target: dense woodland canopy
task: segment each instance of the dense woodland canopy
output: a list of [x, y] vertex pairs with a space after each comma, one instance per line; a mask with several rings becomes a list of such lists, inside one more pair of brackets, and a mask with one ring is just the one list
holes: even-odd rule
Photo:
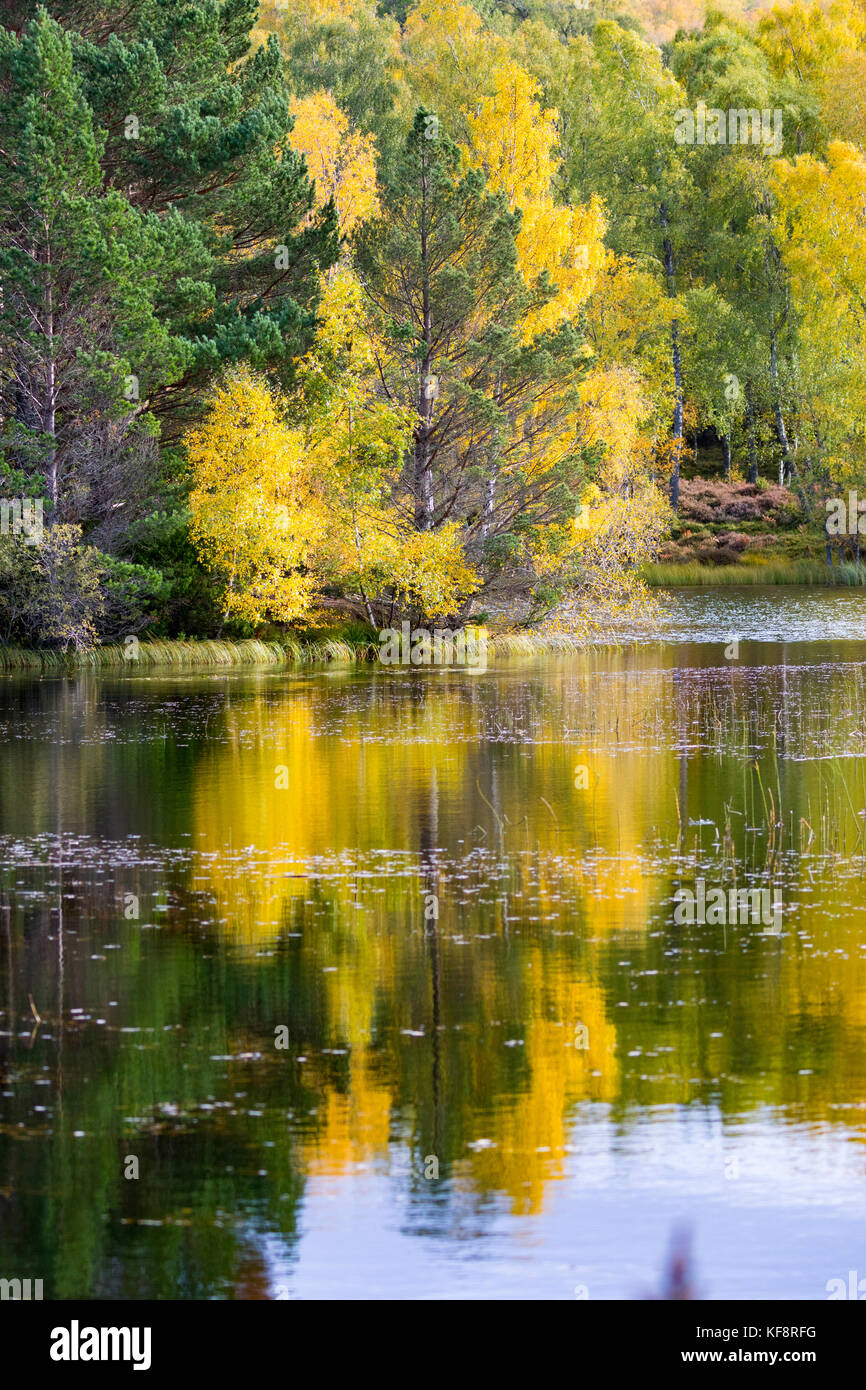
[[865, 485], [863, 328], [866, 311], [866, 4], [859, 0], [700, 11], [687, 4], [608, 3], [357, 0], [61, 0], [41, 6], [0, 1], [0, 494], [43, 503], [44, 533], [0, 535], [0, 641], [70, 646], [147, 632], [190, 636], [317, 628], [349, 615], [377, 627], [397, 616], [453, 624], [498, 602], [533, 620], [576, 598], [578, 611], [634, 601], [637, 570], [689, 516], [701, 521], [696, 484], [750, 484], [744, 517], [774, 506], [805, 539], [820, 540], [825, 499]]

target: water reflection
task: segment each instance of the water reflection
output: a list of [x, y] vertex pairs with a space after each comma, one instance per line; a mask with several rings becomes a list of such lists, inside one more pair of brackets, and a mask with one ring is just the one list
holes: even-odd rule
[[[862, 1248], [866, 1011], [863, 844], [866, 649], [789, 646], [784, 664], [744, 643], [737, 663], [701, 642], [496, 664], [482, 677], [385, 671], [9, 682], [0, 687], [0, 1128], [2, 1268], [45, 1279], [46, 1296], [266, 1297], [347, 1294], [570, 1297], [579, 1283], [594, 1297], [633, 1295], [656, 1283], [673, 1221], [691, 1219], [709, 1295], [820, 1297]], [[778, 883], [784, 896], [783, 935], [773, 940], [749, 923], [674, 925], [674, 894], [700, 876], [723, 887]], [[744, 1263], [743, 1238], [760, 1212], [762, 1236]], [[139, 1178], [123, 1177], [129, 1155], [138, 1158]]]

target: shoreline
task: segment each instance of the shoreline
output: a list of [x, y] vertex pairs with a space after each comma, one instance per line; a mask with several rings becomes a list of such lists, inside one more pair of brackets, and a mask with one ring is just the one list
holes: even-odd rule
[[250, 639], [229, 642], [210, 639], [159, 639], [138, 641], [136, 657], [131, 658], [125, 645], [109, 644], [78, 652], [62, 652], [0, 645], [0, 675], [23, 673], [60, 674], [85, 671], [127, 671], [130, 675], [144, 668], [181, 668], [236, 669], [244, 666], [313, 665], [364, 660], [372, 644], [354, 644], [337, 639], [305, 643], [287, 638], [279, 642]]
[[[129, 658], [123, 645], [111, 644], [81, 652], [67, 652], [0, 646], [0, 677], [21, 674], [55, 675], [108, 672], [135, 675], [143, 669], [183, 669], [236, 670], [244, 667], [313, 666], [365, 664], [376, 665], [379, 648], [372, 642], [335, 639], [305, 643], [290, 639], [277, 642], [246, 639], [234, 643], [208, 639], [139, 641], [137, 658]], [[583, 650], [587, 643], [569, 633], [539, 634], [516, 632], [501, 632], [488, 637], [487, 649], [494, 655], [526, 655]], [[460, 663], [454, 663], [454, 669], [460, 669]]]
[[[287, 636], [279, 640], [155, 639], [138, 641], [132, 657], [126, 643], [105, 644], [82, 652], [0, 645], [0, 677], [18, 674], [61, 675], [91, 671], [135, 674], [143, 669], [182, 669], [235, 670], [245, 667], [312, 666], [378, 664], [379, 646], [367, 637], [337, 632], [332, 638], [304, 640]], [[866, 566], [848, 565], [830, 570], [822, 563], [806, 562], [786, 565], [710, 567], [697, 564], [647, 566], [643, 577], [649, 588], [677, 590], [719, 587], [786, 587], [797, 585], [817, 588], [866, 587]], [[598, 644], [598, 633], [590, 637], [567, 631], [534, 631], [504, 628], [488, 632], [486, 650], [491, 655], [513, 656], [582, 651]], [[621, 638], [611, 633], [609, 642], [619, 646]]]

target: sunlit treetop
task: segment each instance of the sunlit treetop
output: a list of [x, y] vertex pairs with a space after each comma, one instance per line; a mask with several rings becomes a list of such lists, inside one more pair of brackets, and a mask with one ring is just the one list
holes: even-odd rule
[[804, 82], [812, 81], [824, 74], [841, 53], [858, 48], [866, 35], [866, 12], [858, 0], [833, 0], [828, 4], [815, 3], [808, 5], [801, 0], [783, 0], [761, 16], [757, 28], [758, 39], [770, 57], [773, 68], [779, 74]]
[[301, 99], [293, 98], [290, 109], [295, 123], [288, 140], [293, 150], [305, 156], [309, 174], [315, 182], [315, 206], [320, 207], [332, 199], [337, 212], [341, 236], [349, 238], [360, 224], [376, 214], [379, 206], [376, 188], [376, 157], [374, 136], [356, 131], [329, 93], [321, 91]]

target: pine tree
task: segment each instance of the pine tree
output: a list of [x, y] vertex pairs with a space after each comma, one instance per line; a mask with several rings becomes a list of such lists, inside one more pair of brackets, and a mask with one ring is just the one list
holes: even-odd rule
[[578, 440], [579, 389], [585, 366], [582, 334], [572, 322], [528, 339], [524, 328], [556, 292], [546, 277], [530, 289], [518, 271], [517, 239], [521, 213], [509, 211], [505, 194], [489, 194], [482, 172], [472, 169], [460, 175], [460, 155], [431, 112], [420, 109], [400, 159], [382, 191], [382, 216], [366, 226], [357, 239], [357, 263], [375, 324], [382, 390], [393, 404], [412, 408], [415, 419], [404, 478], [415, 527], [423, 532], [458, 519], [465, 524], [470, 553], [508, 555], [520, 531], [571, 514], [586, 468]]
[[196, 417], [206, 386], [225, 366], [245, 361], [286, 381], [314, 332], [321, 274], [338, 256], [336, 213], [330, 204], [317, 211], [303, 160], [288, 144], [292, 123], [284, 64], [275, 42], [250, 55], [249, 35], [256, 9], [250, 0], [136, 0], [83, 7], [62, 1], [28, 19], [34, 7], [14, 7], [0, 36], [0, 277], [0, 403], [4, 437], [15, 461], [44, 476], [53, 510], [62, 507], [65, 478], [67, 513], [84, 506], [71, 474], [108, 426], [141, 449], [156, 426], [169, 443]]

